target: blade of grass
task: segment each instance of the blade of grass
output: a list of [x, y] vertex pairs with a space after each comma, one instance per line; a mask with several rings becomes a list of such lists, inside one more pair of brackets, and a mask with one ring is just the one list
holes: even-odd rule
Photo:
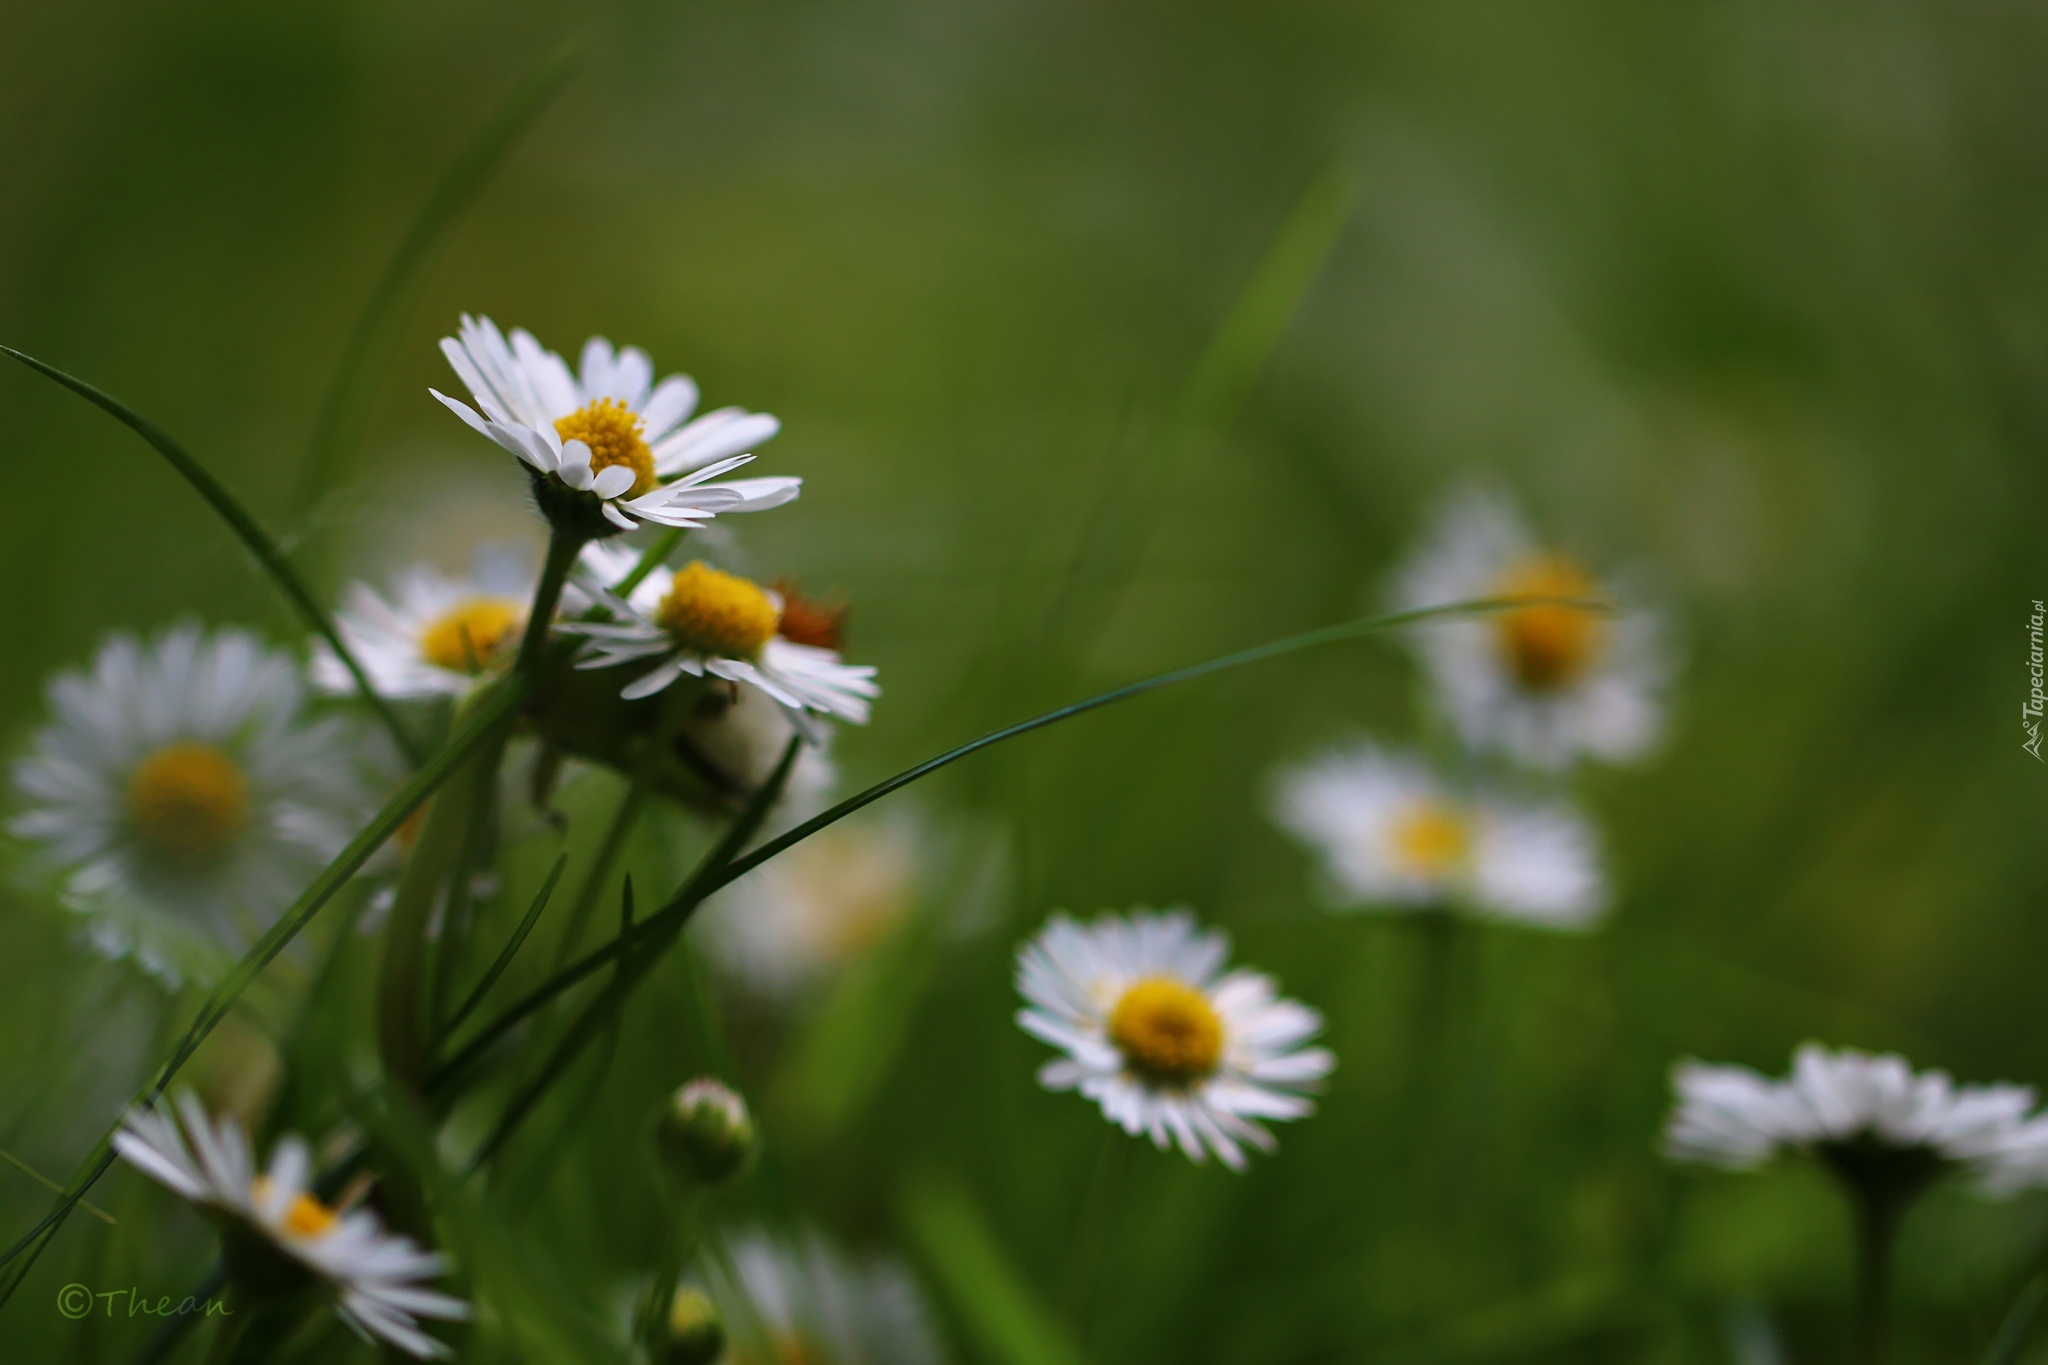
[[1351, 215], [1359, 191], [1355, 178], [1340, 159], [1330, 162], [1297, 199], [1200, 357], [1181, 395], [1176, 416], [1182, 426], [1224, 419], [1242, 400], [1280, 342]]
[[[152, 1105], [212, 1030], [228, 1015], [238, 997], [390, 836], [492, 733], [506, 712], [525, 696], [520, 678], [508, 679], [455, 736], [407, 782], [360, 834], [313, 881], [295, 903], [263, 935], [208, 998], [177, 1047], [136, 1101], [136, 1108]], [[113, 1161], [111, 1127], [87, 1157], [57, 1205], [0, 1257], [0, 1266], [9, 1263], [48, 1232], [54, 1232]], [[0, 1294], [1, 1307], [19, 1283], [19, 1275]]]
[[1008, 1260], [964, 1184], [951, 1176], [928, 1176], [907, 1186], [898, 1205], [904, 1224], [924, 1254], [922, 1258], [960, 1320], [977, 1339], [988, 1356], [1007, 1365], [1081, 1365], [1082, 1355], [1064, 1327], [1050, 1314]]
[[[61, 1195], [65, 1193], [65, 1188], [4, 1148], [0, 1148], [0, 1158], [51, 1192]], [[90, 1202], [80, 1199], [80, 1206], [110, 1226], [117, 1224], [114, 1217]]]
[[[509, 1103], [492, 1133], [475, 1150], [464, 1172], [473, 1173], [492, 1157], [608, 1019], [614, 1018], [640, 979], [647, 974], [665, 946], [684, 928], [685, 917], [676, 920], [665, 941], [650, 942], [644, 951], [619, 955], [615, 978], [567, 1029], [538, 1075]], [[803, 741], [792, 735], [775, 770], [717, 844], [706, 855], [684, 889], [715, 876], [755, 836], [786, 784]], [[631, 922], [631, 894], [629, 881], [622, 906], [622, 930], [616, 942], [630, 942], [638, 936]], [[481, 1038], [439, 1074], [459, 1076], [461, 1061], [489, 1040]]]
[[1159, 674], [1062, 707], [993, 732], [920, 763], [862, 791], [719, 869], [699, 871], [662, 909], [641, 922], [632, 935], [615, 939], [563, 968], [506, 1010], [436, 1074], [435, 1084], [465, 1067], [508, 1031], [561, 993], [621, 955], [638, 949], [639, 941], [680, 929], [700, 902], [722, 887], [804, 839], [889, 794], [982, 749], [1113, 703], [1246, 664], [1403, 626], [1462, 614], [1546, 604], [1570, 605], [1604, 611], [1611, 604], [1581, 599], [1516, 597], [1484, 599], [1392, 612], [1316, 630]]
[[420, 762], [419, 748], [388, 702], [375, 691], [357, 659], [340, 638], [328, 616], [277, 544], [216, 478], [165, 431], [97, 387], [11, 347], [0, 345], [1, 351], [100, 407], [155, 448], [222, 518], [278, 586], [305, 626], [323, 639], [335, 653], [410, 764]]
[[580, 39], [565, 43], [519, 85], [438, 182], [397, 247], [349, 337], [318, 411], [294, 505], [304, 509], [363, 436], [372, 400], [426, 268], [441, 240], [505, 157], [576, 72], [583, 44]]
[[1983, 1365], [2010, 1365], [2017, 1355], [2035, 1315], [2048, 1291], [2048, 1272], [2041, 1272], [2029, 1279], [2005, 1317], [1983, 1360]]
[[450, 1036], [482, 1002], [510, 964], [543, 913], [567, 865], [568, 857], [566, 853], [559, 856], [514, 933], [464, 1001], [442, 1029], [443, 1037]]

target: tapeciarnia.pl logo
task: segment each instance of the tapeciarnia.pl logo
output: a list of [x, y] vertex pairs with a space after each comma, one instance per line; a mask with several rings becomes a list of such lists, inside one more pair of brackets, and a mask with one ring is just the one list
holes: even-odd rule
[[2032, 602], [2028, 633], [2030, 645], [2028, 663], [2031, 682], [2029, 700], [2023, 705], [2022, 722], [2027, 737], [2022, 748], [2039, 761], [2044, 761], [2041, 751], [2042, 734], [2041, 729], [2044, 706], [2048, 706], [2048, 694], [2044, 694], [2044, 620], [2048, 620], [2048, 606], [2039, 598]]

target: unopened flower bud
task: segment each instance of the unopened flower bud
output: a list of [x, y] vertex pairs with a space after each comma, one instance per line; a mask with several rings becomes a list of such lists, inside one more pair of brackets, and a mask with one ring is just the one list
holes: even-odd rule
[[670, 1169], [685, 1184], [719, 1186], [741, 1173], [749, 1163], [757, 1145], [756, 1129], [744, 1099], [721, 1082], [706, 1078], [687, 1083], [673, 1096], [658, 1125], [656, 1137], [661, 1154]]
[[658, 1365], [714, 1365], [724, 1350], [725, 1334], [717, 1308], [702, 1289], [686, 1285], [675, 1292], [663, 1321], [658, 1329], [661, 1339], [655, 1345], [653, 1356]]

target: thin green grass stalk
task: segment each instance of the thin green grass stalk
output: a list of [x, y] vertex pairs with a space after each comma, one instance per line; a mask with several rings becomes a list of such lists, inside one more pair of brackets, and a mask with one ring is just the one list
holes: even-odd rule
[[965, 1185], [953, 1176], [929, 1176], [906, 1187], [899, 1204], [904, 1224], [919, 1247], [933, 1279], [988, 1358], [1006, 1365], [1082, 1365], [1082, 1352], [1009, 1262]]
[[[664, 938], [652, 938], [644, 947], [616, 955], [617, 968], [614, 981], [571, 1023], [538, 1075], [508, 1105], [495, 1128], [476, 1149], [464, 1171], [472, 1175], [494, 1155], [599, 1030], [616, 1017], [633, 990], [659, 957], [663, 948], [682, 932], [685, 922], [678, 919]], [[764, 782], [715, 847], [708, 852], [684, 889], [716, 877], [754, 837], [784, 789], [802, 745], [801, 737], [792, 736], [770, 778]], [[616, 942], [631, 943], [640, 936], [637, 928], [623, 929]], [[630, 899], [621, 913], [630, 919]]]
[[697, 696], [693, 690], [677, 683], [665, 692], [655, 730], [641, 751], [629, 781], [570, 908], [553, 966], [560, 967], [574, 952], [604, 891], [610, 874], [627, 847], [651, 791], [656, 765], [672, 743], [684, 720], [687, 705]]
[[1983, 1360], [1981, 1365], [2011, 1365], [2025, 1339], [2034, 1317], [2048, 1291], [2048, 1271], [2038, 1272], [2027, 1281], [2006, 1315]]
[[70, 390], [112, 415], [157, 450], [218, 514], [271, 577], [306, 627], [322, 639], [334, 652], [410, 764], [417, 766], [422, 756], [418, 743], [387, 701], [377, 693], [357, 659], [338, 635], [333, 623], [279, 546], [218, 480], [165, 431], [117, 399], [82, 380], [11, 347], [0, 345], [0, 351]]
[[[1358, 194], [1357, 182], [1341, 157], [1328, 163], [1293, 204], [1185, 379], [1163, 431], [1140, 446], [1134, 458], [1115, 462], [1127, 475], [1106, 481], [1072, 562], [1048, 603], [1044, 621], [1065, 620], [1087, 563], [1104, 557], [1110, 561], [1100, 574], [1108, 582], [1082, 626], [1067, 625], [1072, 639], [1089, 640], [1112, 615], [1167, 515], [1174, 472], [1198, 432], [1229, 420], [1265, 369], [1351, 216]], [[1126, 496], [1134, 486], [1156, 491], [1143, 499]], [[1122, 518], [1111, 512], [1116, 506], [1128, 509]]]
[[467, 822], [460, 850], [443, 892], [442, 931], [432, 953], [432, 980], [426, 1017], [430, 1037], [438, 1036], [474, 919], [476, 902], [472, 892], [479, 868], [487, 868], [494, 862], [500, 818], [499, 793], [504, 748], [501, 744], [489, 761], [472, 764], [472, 791]]
[[1061, 1305], [1072, 1332], [1083, 1346], [1091, 1339], [1092, 1316], [1100, 1297], [1096, 1290], [1106, 1250], [1114, 1229], [1116, 1206], [1125, 1182], [1130, 1146], [1135, 1139], [1118, 1128], [1105, 1124], [1099, 1137], [1100, 1145], [1079, 1213]]
[[[495, 691], [489, 702], [420, 769], [257, 942], [203, 1004], [189, 1029], [134, 1105], [143, 1109], [155, 1103], [207, 1036], [226, 1017], [241, 994], [398, 828], [492, 733], [501, 720], [526, 694], [516, 678]], [[112, 1164], [111, 1138], [118, 1125], [109, 1128], [82, 1164], [57, 1206], [0, 1256], [0, 1266], [13, 1263], [32, 1247], [44, 1246], [92, 1185]], [[28, 1269], [24, 1264], [0, 1293], [0, 1308], [9, 1300]]]
[[439, 180], [399, 244], [355, 324], [321, 403], [294, 504], [305, 509], [361, 440], [377, 388], [429, 262], [443, 238], [503, 160], [573, 76], [581, 59], [582, 39], [563, 44], [518, 87]]
[[[40, 1172], [18, 1157], [4, 1149], [0, 1149], [0, 1159], [11, 1165], [51, 1192], [61, 1195], [65, 1193], [65, 1187]], [[110, 1214], [90, 1202], [80, 1199], [80, 1206], [109, 1226], [115, 1226], [117, 1220]]]
[[548, 904], [567, 866], [568, 856], [564, 854], [559, 856], [514, 933], [460, 1006], [439, 1030], [443, 1041], [462, 1025], [482, 1002], [510, 964]]
[[[468, 1068], [506, 1034], [553, 999], [614, 960], [679, 934], [702, 901], [719, 889], [806, 838], [887, 795], [984, 748], [1125, 699], [1246, 664], [1402, 626], [1453, 616], [1529, 606], [1529, 598], [1488, 598], [1388, 613], [1321, 629], [1152, 676], [984, 735], [882, 781], [721, 867], [708, 860], [660, 911], [644, 920], [631, 936], [622, 935], [559, 971], [500, 1015], [437, 1071], [428, 1084], [435, 1091]], [[1540, 599], [1603, 610], [1606, 605], [1574, 599]]]

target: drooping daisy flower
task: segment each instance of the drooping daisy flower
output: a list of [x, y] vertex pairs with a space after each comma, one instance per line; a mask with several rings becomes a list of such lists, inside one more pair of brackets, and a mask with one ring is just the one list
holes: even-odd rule
[[221, 1225], [228, 1270], [258, 1295], [316, 1289], [357, 1332], [419, 1358], [448, 1357], [449, 1349], [420, 1329], [420, 1318], [463, 1320], [470, 1312], [463, 1301], [422, 1287], [422, 1282], [446, 1272], [445, 1258], [423, 1251], [411, 1239], [386, 1232], [373, 1212], [330, 1208], [309, 1191], [310, 1159], [306, 1145], [294, 1135], [279, 1139], [263, 1172], [256, 1172], [245, 1132], [229, 1117], [214, 1124], [192, 1094], [179, 1099], [175, 1116], [164, 1107], [129, 1114], [113, 1141], [116, 1152], [145, 1174], [195, 1204]]
[[921, 852], [930, 833], [921, 821], [900, 815], [896, 818], [847, 820], [821, 831], [736, 882], [708, 909], [704, 926], [709, 949], [719, 964], [761, 995], [787, 999], [814, 985], [898, 928], [916, 907], [923, 867]]
[[1242, 1143], [1270, 1152], [1276, 1144], [1259, 1119], [1291, 1120], [1314, 1111], [1307, 1095], [1335, 1065], [1328, 1050], [1303, 1046], [1322, 1028], [1318, 1013], [1279, 996], [1270, 977], [1245, 969], [1225, 972], [1229, 940], [1218, 930], [1201, 931], [1188, 912], [1106, 915], [1088, 926], [1058, 914], [1020, 953], [1015, 981], [1028, 1006], [1016, 1015], [1022, 1028], [1068, 1054], [1043, 1066], [1038, 1080], [1050, 1090], [1078, 1090], [1128, 1133], [1148, 1135], [1163, 1150], [1172, 1138], [1191, 1159], [1202, 1162], [1211, 1151], [1234, 1171], [1246, 1167]]
[[1332, 908], [1406, 910], [1441, 907], [1554, 928], [1585, 928], [1603, 913], [1607, 898], [1593, 828], [1580, 812], [1563, 800], [1534, 801], [1484, 791], [1469, 797], [1456, 792], [1418, 758], [1384, 751], [1369, 742], [1328, 753], [1282, 774], [1273, 799], [1274, 820], [1322, 856], [1324, 894]]
[[102, 647], [90, 673], [62, 672], [48, 687], [53, 718], [12, 772], [24, 809], [11, 823], [12, 832], [41, 844], [43, 860], [64, 876], [64, 900], [89, 920], [91, 941], [109, 956], [129, 955], [166, 981], [209, 977], [275, 918], [352, 835], [362, 801], [345, 721], [302, 716], [303, 691], [295, 661], [240, 631], [179, 627], [146, 643], [118, 634]]
[[489, 319], [463, 316], [457, 338], [443, 338], [442, 351], [483, 412], [433, 389], [433, 395], [471, 426], [529, 465], [536, 497], [551, 520], [587, 537], [608, 535], [646, 523], [685, 528], [700, 526], [721, 512], [753, 511], [777, 506], [798, 496], [801, 480], [785, 477], [708, 482], [752, 460], [750, 449], [775, 435], [780, 425], [774, 417], [726, 407], [687, 421], [697, 405], [697, 386], [685, 375], [672, 375], [654, 385], [651, 360], [633, 346], [617, 351], [601, 336], [585, 343], [578, 372], [523, 330], [515, 329], [508, 340]]
[[[507, 664], [516, 652], [532, 597], [535, 575], [521, 555], [501, 547], [482, 547], [474, 557], [471, 572], [458, 578], [430, 566], [418, 566], [400, 577], [389, 600], [364, 583], [351, 584], [336, 617], [336, 629], [380, 695], [398, 700], [462, 695]], [[326, 644], [316, 645], [311, 674], [316, 686], [332, 695], [354, 695], [356, 682]]]
[[658, 694], [684, 676], [720, 678], [758, 688], [784, 707], [807, 733], [816, 733], [805, 720], [813, 711], [865, 724], [871, 699], [880, 694], [873, 667], [844, 664], [835, 650], [793, 642], [779, 634], [783, 605], [780, 596], [746, 579], [696, 561], [679, 570], [658, 569], [622, 599], [602, 591], [631, 568], [630, 558], [594, 544], [586, 549], [579, 568], [588, 592], [598, 595], [616, 619], [609, 622], [571, 622], [562, 629], [590, 638], [595, 648], [577, 667], [604, 668], [646, 660], [659, 660], [656, 666], [627, 683], [619, 694], [629, 700]]
[[1673, 1074], [1677, 1103], [1663, 1139], [1669, 1157], [1737, 1170], [1755, 1169], [1786, 1148], [1814, 1150], [1847, 1180], [1924, 1184], [1948, 1169], [1966, 1172], [1987, 1194], [2004, 1195], [2048, 1182], [2048, 1115], [2034, 1112], [2036, 1096], [2032, 1087], [2008, 1084], [1957, 1086], [1944, 1071], [1914, 1072], [1904, 1058], [1805, 1044], [1795, 1052], [1791, 1076], [1775, 1080], [1744, 1067], [1681, 1062]]
[[729, 1252], [737, 1284], [720, 1274], [712, 1280], [732, 1346], [727, 1365], [937, 1365], [949, 1358], [931, 1326], [931, 1315], [914, 1278], [899, 1261], [878, 1255], [855, 1260], [813, 1231], [791, 1241], [752, 1230], [735, 1237]]
[[1531, 599], [1531, 604], [1482, 616], [1430, 622], [1415, 629], [1416, 648], [1453, 723], [1469, 746], [1500, 750], [1525, 763], [1556, 770], [1584, 755], [1614, 763], [1642, 755], [1657, 740], [1663, 722], [1660, 697], [1669, 669], [1656, 615], [1625, 607], [1610, 612], [1573, 603], [1608, 601], [1609, 593], [1597, 578], [1577, 561], [1536, 542], [1510, 506], [1497, 496], [1469, 490], [1451, 502], [1432, 537], [1400, 576], [1394, 595], [1400, 608], [1412, 608], [1486, 598]]

